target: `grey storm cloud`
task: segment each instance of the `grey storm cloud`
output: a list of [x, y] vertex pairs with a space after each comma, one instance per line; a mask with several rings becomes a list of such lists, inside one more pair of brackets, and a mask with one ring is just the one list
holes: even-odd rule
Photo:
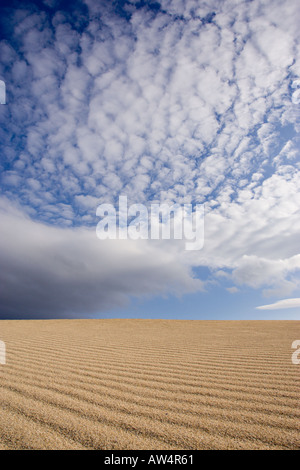
[[129, 296], [156, 295], [171, 292], [178, 294], [203, 290], [202, 281], [193, 278], [190, 268], [177, 259], [176, 252], [168, 253], [159, 243], [152, 247], [144, 240], [140, 244], [129, 240], [113, 240], [99, 241], [94, 230], [82, 228], [74, 229], [59, 228], [33, 221], [18, 209], [14, 208], [5, 200], [0, 207], [1, 222], [0, 231], [0, 262], [1, 266], [0, 279], [0, 318], [36, 318], [90, 315], [116, 307], [124, 306]]

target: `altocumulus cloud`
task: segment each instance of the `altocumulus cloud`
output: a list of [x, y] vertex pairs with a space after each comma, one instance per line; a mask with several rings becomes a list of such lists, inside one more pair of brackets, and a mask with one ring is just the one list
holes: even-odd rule
[[[5, 39], [0, 42], [0, 78], [7, 83], [7, 104], [0, 107], [1, 131], [1, 287], [1, 315], [73, 315], [96, 312], [124, 304], [130, 295], [194, 292], [206, 286], [193, 276], [193, 268], [201, 265], [210, 268], [214, 283], [228, 277], [238, 288], [243, 285], [263, 290], [265, 294], [289, 295], [299, 288], [300, 175], [299, 156], [299, 91], [300, 87], [299, 44], [299, 0], [207, 1], [161, 0], [157, 2], [114, 2], [78, 1], [68, 10], [57, 0], [5, 8], [0, 19]], [[180, 243], [100, 243], [95, 236], [95, 212], [98, 204], [116, 201], [120, 194], [127, 195], [130, 203], [146, 203], [150, 201], [205, 203], [205, 248], [197, 253], [184, 252]]]

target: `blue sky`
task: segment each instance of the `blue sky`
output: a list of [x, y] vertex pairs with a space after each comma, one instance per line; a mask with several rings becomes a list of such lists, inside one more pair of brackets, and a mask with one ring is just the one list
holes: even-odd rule
[[[52, 0], [25, 2], [1, 2], [0, 37], [0, 79], [6, 83], [6, 105], [0, 105], [1, 134], [0, 145], [0, 318], [135, 317], [209, 319], [300, 319], [300, 157], [299, 152], [300, 104], [300, 8], [298, 0], [211, 0], [109, 1], [79, 0], [75, 2]], [[96, 238], [97, 206], [103, 203], [115, 204], [120, 195], [126, 195], [130, 204], [149, 204], [153, 201], [171, 204], [205, 204], [205, 240], [203, 250], [188, 252], [180, 241], [169, 240], [100, 240]]]

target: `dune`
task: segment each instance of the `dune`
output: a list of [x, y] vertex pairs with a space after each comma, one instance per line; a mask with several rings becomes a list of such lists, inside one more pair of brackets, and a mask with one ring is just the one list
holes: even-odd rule
[[0, 320], [0, 340], [6, 344], [6, 364], [0, 366], [0, 449], [59, 449], [146, 450], [257, 449], [300, 449], [299, 409], [300, 367], [291, 362], [291, 343], [300, 337], [300, 324], [296, 321], [212, 321], [99, 319], [94, 320]]

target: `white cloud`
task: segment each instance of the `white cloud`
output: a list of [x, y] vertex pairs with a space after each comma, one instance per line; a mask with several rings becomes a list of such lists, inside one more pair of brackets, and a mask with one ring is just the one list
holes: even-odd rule
[[239, 290], [237, 287], [234, 286], [226, 289], [229, 293], [234, 294], [240, 291]]
[[[33, 176], [47, 184], [54, 180], [54, 172], [93, 176], [95, 182], [88, 195], [96, 197], [97, 179], [93, 169], [102, 161], [104, 174], [107, 166], [121, 177], [121, 185], [112, 185], [107, 189], [116, 195], [127, 179], [139, 173], [142, 159], [146, 155], [152, 155], [156, 161], [156, 168], [149, 169], [148, 179], [131, 192], [136, 198], [142, 200], [151, 180], [155, 179], [155, 197], [177, 183], [177, 172], [172, 170], [166, 179], [162, 166], [171, 166], [176, 154], [183, 157], [182, 173], [187, 187], [186, 199], [194, 195], [200, 179], [202, 188], [210, 188], [203, 193], [208, 196], [231, 170], [237, 178], [253, 170], [251, 161], [258, 157], [261, 147], [265, 153], [277, 142], [275, 133], [265, 132], [276, 125], [272, 122], [273, 104], [283, 99], [287, 89], [286, 73], [296, 36], [281, 26], [278, 17], [276, 28], [266, 14], [257, 18], [259, 1], [247, 3], [225, 5], [211, 2], [200, 10], [197, 2], [169, 2], [161, 4], [169, 13], [182, 10], [187, 21], [175, 20], [171, 17], [159, 12], [155, 17], [144, 9], [133, 11], [130, 22], [120, 19], [102, 5], [87, 2], [90, 12], [88, 28], [80, 32], [74, 30], [63, 15], [55, 14], [55, 36], [51, 31], [44, 13], [28, 15], [16, 25], [15, 30], [23, 45], [29, 76], [22, 88], [32, 100], [37, 100], [40, 117], [33, 121], [22, 121], [22, 128], [27, 127], [27, 149], [37, 161]], [[265, 124], [261, 145], [254, 150], [251, 133], [268, 113], [270, 122]], [[285, 52], [286, 63], [279, 61], [271, 46], [262, 37], [262, 33], [268, 38], [275, 36]], [[199, 18], [192, 19], [192, 10], [202, 14], [215, 13], [214, 22], [221, 21], [221, 29], [213, 23], [203, 25]], [[16, 60], [16, 52], [3, 42], [8, 63], [26, 64]], [[49, 164], [40, 168], [39, 157], [51, 153], [52, 171]], [[195, 157], [205, 162], [191, 171]], [[15, 115], [20, 114], [24, 108], [23, 104], [15, 107]], [[101, 25], [95, 17], [96, 11], [104, 16]], [[57, 164], [62, 153], [67, 167]], [[133, 163], [130, 174], [126, 171], [128, 159]], [[50, 181], [43, 177], [45, 170], [50, 172]], [[29, 40], [33, 34], [39, 36], [39, 41]], [[214, 161], [222, 154], [223, 164]], [[75, 188], [68, 195], [75, 200]], [[280, 14], [280, 5], [276, 4], [276, 11]], [[289, 22], [293, 24], [293, 16], [289, 14]], [[29, 80], [32, 73], [35, 80]]]
[[296, 298], [292, 299], [284, 299], [272, 304], [255, 307], [260, 310], [272, 310], [283, 309], [296, 308], [300, 308], [300, 298]]

